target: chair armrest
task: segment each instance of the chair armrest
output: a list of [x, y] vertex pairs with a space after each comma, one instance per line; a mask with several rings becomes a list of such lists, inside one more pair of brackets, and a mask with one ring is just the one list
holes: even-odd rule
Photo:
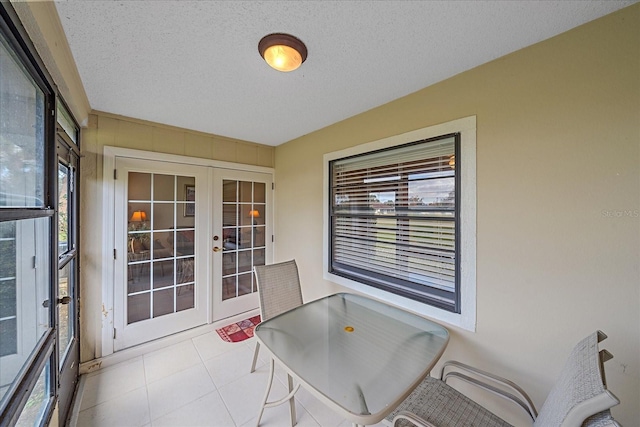
[[[519, 406], [534, 420], [537, 418], [537, 412], [531, 399], [523, 389], [513, 382], [509, 380], [457, 361], [448, 361], [444, 363], [441, 374], [441, 380], [446, 383], [448, 378], [453, 377], [460, 379], [515, 403]], [[484, 382], [480, 380], [458, 372], [453, 371], [445, 372], [447, 369], [452, 367], [467, 372], [491, 382]], [[514, 392], [514, 394], [495, 386], [497, 385], [503, 387]]]
[[432, 424], [413, 413], [408, 411], [401, 411], [393, 418], [392, 425], [393, 427], [397, 427], [399, 425], [398, 423], [402, 418], [409, 421], [418, 427], [439, 427]]

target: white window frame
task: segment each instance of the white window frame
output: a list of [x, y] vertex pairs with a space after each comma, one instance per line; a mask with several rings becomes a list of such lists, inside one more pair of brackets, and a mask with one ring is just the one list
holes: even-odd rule
[[[325, 154], [323, 160], [324, 177], [323, 190], [323, 278], [329, 281], [375, 298], [386, 301], [412, 312], [425, 316], [474, 332], [476, 328], [476, 116], [471, 116], [417, 130]], [[329, 257], [331, 241], [329, 236], [330, 220], [329, 214], [330, 204], [330, 178], [329, 163], [334, 160], [397, 146], [419, 140], [432, 138], [453, 133], [460, 133], [460, 181], [461, 185], [460, 220], [460, 313], [455, 313], [385, 291], [329, 272], [330, 261]]]

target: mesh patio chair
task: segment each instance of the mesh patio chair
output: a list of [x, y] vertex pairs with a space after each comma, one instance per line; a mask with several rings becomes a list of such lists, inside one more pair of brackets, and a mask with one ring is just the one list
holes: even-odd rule
[[386, 418], [396, 427], [412, 426], [427, 427], [449, 427], [494, 426], [505, 427], [511, 425], [447, 384], [448, 379], [455, 378], [513, 402], [525, 411], [531, 419], [531, 425], [535, 427], [591, 427], [620, 426], [611, 416], [609, 409], [620, 402], [607, 388], [603, 363], [613, 357], [607, 350], [598, 351], [598, 343], [607, 338], [603, 332], [597, 331], [585, 338], [575, 346], [566, 363], [557, 382], [551, 391], [538, 414], [530, 398], [520, 387], [508, 380], [470, 366], [454, 361], [445, 362], [439, 379], [428, 377]]
[[[295, 260], [291, 260], [285, 262], [274, 264], [253, 267], [258, 288], [260, 307], [261, 320], [264, 321], [297, 307], [303, 304], [302, 296], [297, 266]], [[250, 373], [254, 372], [259, 352], [260, 345], [256, 341], [256, 346]]]

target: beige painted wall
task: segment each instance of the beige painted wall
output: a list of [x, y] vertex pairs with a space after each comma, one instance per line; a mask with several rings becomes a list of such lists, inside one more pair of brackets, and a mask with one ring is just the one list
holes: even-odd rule
[[102, 299], [102, 231], [103, 210], [110, 208], [104, 206], [102, 201], [103, 175], [103, 148], [109, 146], [180, 155], [258, 166], [274, 167], [274, 147], [251, 143], [129, 118], [99, 112], [95, 112], [89, 116], [88, 128], [82, 129], [81, 140], [82, 151], [81, 170], [81, 246], [81, 362], [93, 360], [96, 355], [96, 346], [100, 338], [101, 318], [103, 314]]
[[[637, 425], [640, 418], [640, 218], [623, 214], [640, 211], [640, 34], [640, 5], [633, 6], [560, 36], [492, 62], [404, 98], [278, 147], [275, 151], [276, 179], [277, 258], [297, 258], [307, 300], [342, 289], [322, 280], [322, 154], [465, 116], [478, 115], [478, 141], [478, 325], [476, 334], [450, 328], [453, 337], [444, 358], [458, 358], [491, 369], [518, 381], [530, 391], [539, 407], [576, 339], [599, 327], [610, 335], [605, 345], [616, 357], [606, 364], [609, 386], [624, 401], [613, 413], [626, 426]], [[100, 271], [102, 146], [111, 145], [268, 166], [272, 166], [274, 149], [100, 113], [87, 116], [90, 109], [58, 20], [50, 2], [17, 3], [16, 9], [76, 118], [89, 125], [83, 132], [82, 187], [82, 361], [93, 359], [100, 319]]]
[[466, 116], [477, 115], [477, 330], [474, 334], [451, 327], [451, 342], [443, 359], [455, 358], [484, 367], [514, 379], [530, 392], [539, 408], [575, 342], [600, 328], [610, 336], [603, 344], [616, 356], [605, 365], [610, 388], [623, 402], [612, 411], [623, 425], [637, 425], [640, 418], [640, 30], [640, 3], [626, 9], [464, 73], [403, 98], [298, 139], [276, 148], [276, 260], [297, 258], [306, 301], [343, 289], [322, 279], [323, 203], [323, 154]]

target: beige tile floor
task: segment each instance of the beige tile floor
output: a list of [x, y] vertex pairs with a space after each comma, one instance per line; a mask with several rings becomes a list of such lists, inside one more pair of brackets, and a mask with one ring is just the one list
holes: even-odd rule
[[[164, 348], [152, 351], [88, 374], [82, 378], [70, 427], [181, 426], [216, 426], [227, 427], [254, 426], [266, 386], [268, 375], [266, 352], [262, 352], [255, 373], [249, 373], [255, 342], [254, 338], [238, 343], [226, 343], [219, 338], [216, 332], [212, 331], [174, 343]], [[296, 395], [297, 426], [327, 426], [342, 427], [352, 425], [334, 413], [305, 390], [301, 388]], [[260, 426], [289, 426], [288, 404], [272, 408], [266, 408]], [[286, 374], [277, 369], [270, 400], [286, 395]]]

